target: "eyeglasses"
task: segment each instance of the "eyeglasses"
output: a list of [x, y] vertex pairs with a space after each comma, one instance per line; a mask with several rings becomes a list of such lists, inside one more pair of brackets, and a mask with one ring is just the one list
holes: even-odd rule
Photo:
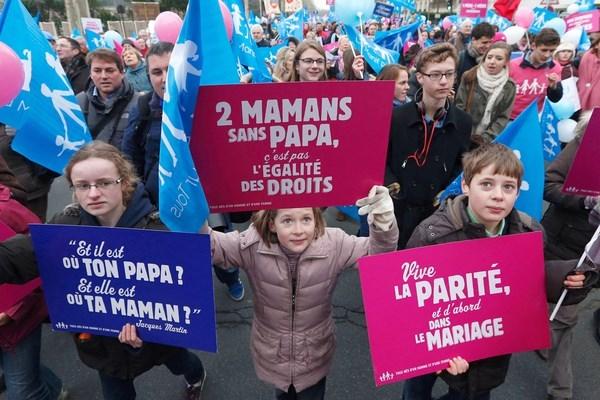
[[78, 183], [71, 186], [71, 190], [81, 193], [85, 193], [89, 191], [93, 187], [101, 191], [109, 189], [113, 186], [121, 183], [123, 179], [119, 178], [114, 180], [103, 180], [99, 181], [94, 184], [90, 183]]
[[325, 59], [319, 58], [321, 59], [304, 58], [299, 60], [306, 65], [312, 65], [315, 63], [319, 66], [323, 66], [325, 63]]
[[423, 72], [419, 72], [423, 75], [426, 76], [433, 81], [439, 81], [444, 77], [449, 80], [455, 78], [456, 76], [456, 71], [450, 71], [443, 73], [439, 72], [435, 72], [428, 74]]

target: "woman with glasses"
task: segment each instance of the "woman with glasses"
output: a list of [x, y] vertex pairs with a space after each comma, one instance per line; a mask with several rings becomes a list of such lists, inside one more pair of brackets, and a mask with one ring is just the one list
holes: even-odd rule
[[[166, 230], [134, 171], [133, 165], [113, 146], [104, 142], [94, 141], [81, 148], [71, 159], [65, 169], [65, 176], [72, 189], [75, 202], [53, 217], [50, 223], [58, 224]], [[81, 362], [98, 371], [105, 400], [132, 400], [136, 398], [134, 379], [155, 366], [163, 364], [175, 375], [184, 375], [187, 383], [187, 399], [198, 399], [206, 378], [206, 373], [199, 358], [186, 349], [175, 347], [143, 342], [137, 334], [135, 325], [126, 324], [117, 338], [93, 335], [86, 333], [76, 334], [74, 338]], [[21, 283], [37, 276], [37, 268], [32, 245], [28, 237], [20, 235], [2, 243], [0, 247], [0, 283]]]
[[326, 68], [326, 55], [324, 49], [318, 42], [312, 41], [304, 41], [296, 48], [295, 52], [293, 66], [292, 81], [310, 82], [313, 81], [323, 81], [327, 79]]
[[516, 86], [513, 80], [509, 78], [508, 65], [510, 58], [510, 47], [502, 42], [496, 42], [484, 54], [480, 64], [464, 73], [455, 101], [456, 106], [470, 114], [473, 120], [472, 136], [475, 142], [488, 143], [494, 140], [504, 129], [509, 121], [516, 95]]

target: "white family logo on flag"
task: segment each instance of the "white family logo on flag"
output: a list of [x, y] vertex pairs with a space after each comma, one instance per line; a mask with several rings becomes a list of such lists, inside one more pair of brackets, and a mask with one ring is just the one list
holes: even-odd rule
[[247, 39], [249, 38], [249, 33], [247, 24], [245, 22], [245, 18], [243, 17], [238, 5], [234, 3], [231, 6], [231, 11], [233, 22], [235, 34], [239, 35]]
[[557, 151], [560, 147], [558, 142], [555, 139], [557, 133], [554, 127], [554, 123], [555, 117], [549, 113], [546, 117], [547, 119], [545, 124], [544, 139], [544, 150], [548, 155], [553, 157], [557, 155]]
[[[521, 191], [529, 191], [530, 187], [529, 183], [526, 181], [524, 175], [521, 183], [520, 190]], [[520, 161], [522, 159], [521, 155], [521, 151], [517, 149], [514, 149], [513, 152]]]
[[25, 59], [20, 58], [23, 65], [25, 75], [24, 82], [22, 88], [23, 92], [24, 91], [30, 92], [30, 86], [32, 74], [32, 60], [31, 51], [28, 49], [24, 49], [22, 53], [25, 57]]

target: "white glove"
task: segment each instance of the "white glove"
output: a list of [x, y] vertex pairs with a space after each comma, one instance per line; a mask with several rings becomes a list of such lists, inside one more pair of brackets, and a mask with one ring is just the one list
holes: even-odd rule
[[388, 231], [391, 227], [395, 218], [394, 213], [393, 201], [390, 196], [388, 188], [376, 185], [371, 188], [367, 197], [357, 200], [356, 205], [360, 207], [358, 211], [359, 215], [364, 215], [368, 214], [367, 218], [369, 225], [375, 225], [380, 231]]

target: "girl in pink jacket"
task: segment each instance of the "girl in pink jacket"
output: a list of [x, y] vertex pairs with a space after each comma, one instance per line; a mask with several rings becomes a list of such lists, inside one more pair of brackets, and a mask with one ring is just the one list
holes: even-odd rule
[[210, 231], [214, 265], [220, 266], [237, 266], [245, 269], [254, 294], [254, 317], [251, 336], [251, 350], [257, 377], [275, 386], [277, 399], [324, 399], [325, 380], [331, 366], [335, 347], [334, 324], [332, 317], [332, 295], [339, 276], [344, 269], [353, 266], [360, 257], [371, 254], [395, 251], [398, 238], [398, 230], [388, 189], [381, 186], [374, 186], [366, 198], [357, 201], [360, 215], [368, 214], [370, 237], [354, 237], [337, 228], [326, 228], [320, 208], [301, 208], [258, 211], [253, 218], [253, 224], [244, 232], [223, 233]]

